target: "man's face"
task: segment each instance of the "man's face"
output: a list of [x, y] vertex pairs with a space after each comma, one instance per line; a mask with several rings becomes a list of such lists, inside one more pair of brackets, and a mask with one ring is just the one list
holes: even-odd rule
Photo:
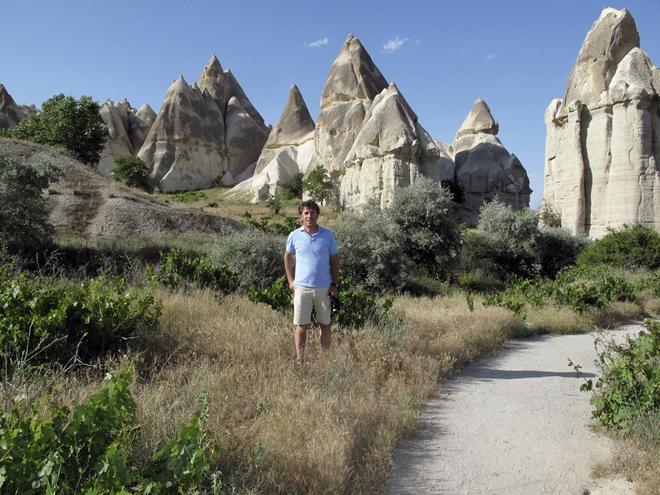
[[315, 228], [317, 224], [318, 214], [315, 210], [307, 207], [304, 207], [300, 215], [301, 224], [307, 228]]

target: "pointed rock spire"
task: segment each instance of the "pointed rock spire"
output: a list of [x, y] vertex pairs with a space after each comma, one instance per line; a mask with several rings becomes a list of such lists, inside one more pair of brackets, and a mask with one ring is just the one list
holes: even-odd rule
[[349, 101], [357, 99], [372, 99], [389, 85], [359, 40], [351, 34], [349, 34], [331, 68], [324, 87], [321, 100], [321, 109], [325, 108], [335, 102], [340, 101]]
[[297, 86], [293, 84], [289, 90], [288, 98], [282, 114], [270, 134], [266, 147], [273, 144], [281, 145], [299, 144], [300, 139], [309, 135], [309, 133], [314, 131], [315, 125], [307, 106]]
[[620, 10], [606, 8], [602, 12], [598, 20], [593, 24], [584, 41], [569, 77], [563, 101], [565, 109], [573, 100], [579, 100], [584, 104], [596, 103], [599, 99], [602, 92], [606, 91], [619, 63], [631, 49], [640, 46], [640, 40], [634, 19], [626, 9]]
[[3, 84], [0, 84], [0, 129], [13, 127], [21, 121], [23, 116], [19, 108]]
[[479, 98], [475, 102], [473, 106], [457, 132], [455, 140], [457, 140], [463, 136], [480, 133], [485, 133], [495, 135], [499, 132], [499, 127], [498, 123], [494, 118], [488, 105], [483, 99]]

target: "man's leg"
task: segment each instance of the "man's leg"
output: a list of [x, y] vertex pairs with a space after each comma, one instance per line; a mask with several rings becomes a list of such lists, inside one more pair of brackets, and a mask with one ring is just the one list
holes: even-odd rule
[[330, 349], [331, 341], [331, 300], [328, 294], [328, 287], [316, 289], [315, 298], [315, 309], [320, 331], [320, 340], [323, 351], [327, 351]]
[[304, 360], [304, 352], [306, 340], [306, 333], [311, 324], [311, 313], [314, 302], [313, 300], [314, 296], [313, 291], [302, 287], [295, 287], [294, 290], [294, 342], [297, 358], [297, 362], [302, 363]]
[[304, 352], [306, 340], [306, 333], [310, 326], [311, 325], [296, 325], [294, 329], [294, 343], [298, 362], [304, 362]]
[[322, 350], [326, 351], [330, 349], [331, 341], [331, 324], [323, 324], [319, 323], [320, 331], [320, 339]]

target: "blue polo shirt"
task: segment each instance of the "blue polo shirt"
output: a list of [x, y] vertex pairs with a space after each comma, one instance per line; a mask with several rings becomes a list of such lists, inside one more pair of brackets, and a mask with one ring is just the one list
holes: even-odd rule
[[288, 237], [286, 247], [288, 253], [296, 256], [294, 285], [305, 287], [327, 287], [331, 286], [330, 256], [337, 254], [338, 250], [334, 234], [328, 229], [318, 226], [317, 233], [309, 235], [302, 227], [291, 232]]

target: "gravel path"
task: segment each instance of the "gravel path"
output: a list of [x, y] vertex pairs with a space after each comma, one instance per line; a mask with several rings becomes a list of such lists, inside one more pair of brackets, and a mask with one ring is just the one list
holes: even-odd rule
[[[456, 377], [444, 382], [438, 394], [426, 404], [418, 421], [416, 436], [404, 442], [395, 454], [395, 467], [389, 489], [389, 495], [434, 493], [439, 494], [569, 494], [624, 493], [619, 484], [613, 493], [601, 482], [597, 488], [590, 478], [591, 469], [597, 463], [606, 461], [611, 457], [612, 445], [610, 440], [591, 431], [589, 427], [591, 420], [590, 394], [578, 391], [582, 382], [568, 365], [568, 358], [582, 365], [585, 377], [595, 378], [598, 372], [592, 334], [562, 336], [547, 336], [513, 341], [466, 368]], [[638, 332], [642, 325], [627, 325], [616, 331], [617, 337]]]

